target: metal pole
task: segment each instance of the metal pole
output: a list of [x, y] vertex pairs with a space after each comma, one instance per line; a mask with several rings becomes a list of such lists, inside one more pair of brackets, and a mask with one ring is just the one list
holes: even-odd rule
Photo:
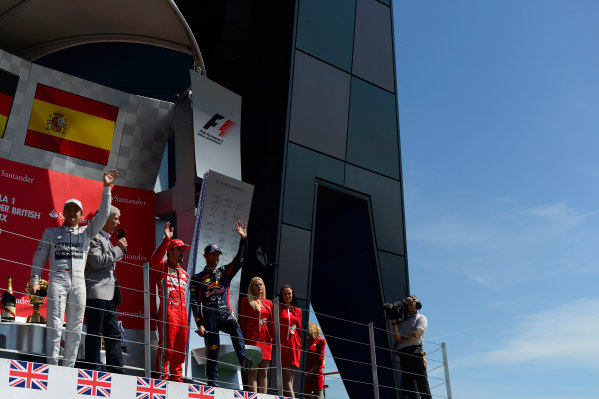
[[273, 302], [275, 311], [274, 310], [275, 326], [275, 345], [277, 349], [276, 352], [276, 369], [277, 387], [278, 395], [281, 396], [283, 395], [283, 391], [281, 354], [280, 326], [279, 309], [279, 301], [276, 295]]
[[443, 341], [441, 344], [443, 361], [445, 376], [446, 383], [447, 397], [448, 399], [452, 399], [449, 371], [447, 357], [446, 349], [446, 345]]
[[151, 348], [150, 325], [150, 298], [151, 300], [150, 291], [149, 264], [147, 261], [143, 266], [144, 295], [144, 328], [145, 342], [144, 346], [145, 356], [145, 377], [151, 377]]
[[373, 323], [371, 321], [368, 325], [369, 330], [370, 346], [371, 357], [372, 369], [373, 384], [374, 396], [375, 399], [379, 399], [379, 393], [378, 378], [377, 371], [375, 346], [374, 333]]

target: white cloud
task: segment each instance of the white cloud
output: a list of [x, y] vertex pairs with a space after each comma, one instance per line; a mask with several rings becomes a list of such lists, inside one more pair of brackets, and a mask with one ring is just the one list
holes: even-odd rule
[[479, 284], [484, 284], [488, 282], [489, 282], [489, 278], [480, 274], [473, 273], [468, 271], [466, 271], [464, 272], [469, 279]]
[[438, 203], [434, 203], [429, 206], [420, 206], [420, 216], [408, 221], [408, 239], [423, 242], [432, 246], [447, 248], [476, 245], [493, 246], [507, 241], [512, 243], [536, 241], [543, 241], [560, 237], [564, 234], [571, 234], [573, 229], [579, 228], [591, 219], [599, 215], [597, 211], [586, 212], [569, 206], [564, 202], [532, 206], [521, 206], [514, 200], [501, 202], [501, 206], [483, 210], [482, 214], [478, 214], [469, 207], [453, 210]]
[[515, 197], [499, 197], [495, 198], [492, 198], [491, 200], [498, 203], [517, 203], [518, 201], [519, 200]]
[[[563, 202], [524, 206], [513, 198], [508, 201], [499, 201], [495, 198], [476, 205], [459, 203], [445, 199], [436, 198], [432, 201], [419, 192], [406, 206], [413, 204], [411, 215], [406, 221], [408, 246], [413, 258], [424, 264], [430, 258], [430, 263], [462, 274], [478, 285], [502, 285], [544, 279], [552, 275], [599, 272], [599, 224], [594, 222], [599, 212], [574, 208]], [[437, 259], [444, 259], [440, 265]]]
[[[503, 399], [507, 398], [512, 399], [561, 399], [575, 397], [578, 399], [596, 399], [597, 395], [585, 392], [573, 392], [573, 390], [568, 391], [566, 387], [548, 387], [547, 384], [535, 385], [531, 385], [530, 381], [528, 383], [516, 383], [512, 380], [501, 383], [497, 382], [491, 383], [487, 381], [483, 382], [474, 379], [463, 381], [460, 385], [452, 386], [452, 396], [456, 398], [465, 399]], [[436, 392], [440, 396], [445, 396], [440, 392]]]
[[520, 363], [549, 365], [553, 364], [557, 367], [562, 367], [566, 364], [573, 365], [580, 368], [599, 368], [599, 338], [599, 298], [592, 298], [569, 301], [566, 295], [559, 297], [562, 302], [559, 306], [536, 313], [523, 316], [507, 333], [511, 336], [500, 344], [498, 348], [478, 355], [473, 358], [481, 362], [499, 364], [515, 364]]
[[564, 202], [558, 202], [560, 203], [542, 205], [526, 208], [522, 210], [522, 215], [531, 215], [543, 218], [545, 223], [550, 223], [560, 230], [565, 231], [576, 227], [590, 219], [597, 216], [598, 212], [582, 212], [577, 209], [570, 207]]
[[419, 224], [409, 229], [408, 239], [416, 241], [422, 241], [438, 247], [451, 249], [465, 246], [478, 245], [484, 244], [491, 236], [490, 232], [485, 228], [462, 218], [454, 217], [449, 217], [445, 220], [437, 220], [422, 224]]

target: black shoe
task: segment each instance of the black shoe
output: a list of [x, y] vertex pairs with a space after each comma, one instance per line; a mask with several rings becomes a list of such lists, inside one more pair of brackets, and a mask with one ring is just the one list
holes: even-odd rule
[[251, 359], [246, 357], [241, 364], [241, 370], [242, 378], [246, 380], [251, 370], [253, 365], [253, 361]]

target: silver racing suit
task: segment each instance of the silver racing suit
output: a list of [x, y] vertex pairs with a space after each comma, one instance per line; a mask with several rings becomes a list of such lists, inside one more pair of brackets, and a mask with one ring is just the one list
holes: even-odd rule
[[42, 273], [46, 260], [49, 259], [49, 278], [47, 302], [46, 339], [46, 350], [48, 364], [58, 364], [61, 336], [66, 306], [67, 318], [65, 338], [65, 345], [62, 366], [74, 367], [79, 347], [86, 300], [86, 286], [84, 278], [84, 272], [88, 253], [92, 239], [98, 234], [108, 219], [111, 202], [111, 187], [104, 187], [100, 206], [96, 215], [87, 226], [73, 228], [65, 226], [45, 229], [40, 242], [34, 254], [31, 273], [31, 284], [37, 284]]

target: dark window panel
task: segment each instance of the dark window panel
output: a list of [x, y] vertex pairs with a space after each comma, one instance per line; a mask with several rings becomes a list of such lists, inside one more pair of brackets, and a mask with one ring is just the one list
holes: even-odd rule
[[404, 229], [402, 195], [400, 182], [376, 174], [354, 166], [348, 165], [346, 168], [346, 187], [358, 191], [371, 195], [372, 210], [374, 219], [375, 232], [377, 243], [377, 248], [386, 251], [401, 255], [405, 255], [404, 238]]
[[352, 78], [346, 161], [359, 166], [399, 180], [399, 169], [398, 131], [397, 127], [395, 95], [356, 78]]
[[340, 161], [290, 143], [288, 148], [283, 211], [283, 222], [295, 226], [310, 230], [312, 223], [312, 213], [314, 197], [314, 184], [317, 177], [321, 179], [342, 185], [344, 176], [344, 163]]
[[301, 0], [299, 4], [299, 11], [297, 32], [296, 47], [347, 71], [351, 71], [354, 32], [355, 0]]
[[350, 83], [350, 75], [301, 52], [296, 51], [292, 102], [289, 133], [290, 140], [294, 142], [340, 159], [345, 159]]
[[306, 300], [308, 292], [308, 278], [310, 259], [311, 231], [300, 229], [283, 224], [281, 228], [281, 232], [278, 273], [278, 285], [275, 292], [280, 292], [280, 286], [284, 284], [289, 284], [295, 289], [297, 298], [298, 297]]
[[380, 272], [383, 288], [383, 297], [385, 302], [393, 302], [403, 299], [409, 292], [409, 284], [408, 286], [405, 257], [381, 251], [378, 251], [378, 255]]
[[395, 82], [393, 65], [393, 48], [391, 18], [391, 12], [390, 8], [374, 0], [357, 0], [356, 23], [353, 64], [352, 73], [390, 91], [395, 92]]

